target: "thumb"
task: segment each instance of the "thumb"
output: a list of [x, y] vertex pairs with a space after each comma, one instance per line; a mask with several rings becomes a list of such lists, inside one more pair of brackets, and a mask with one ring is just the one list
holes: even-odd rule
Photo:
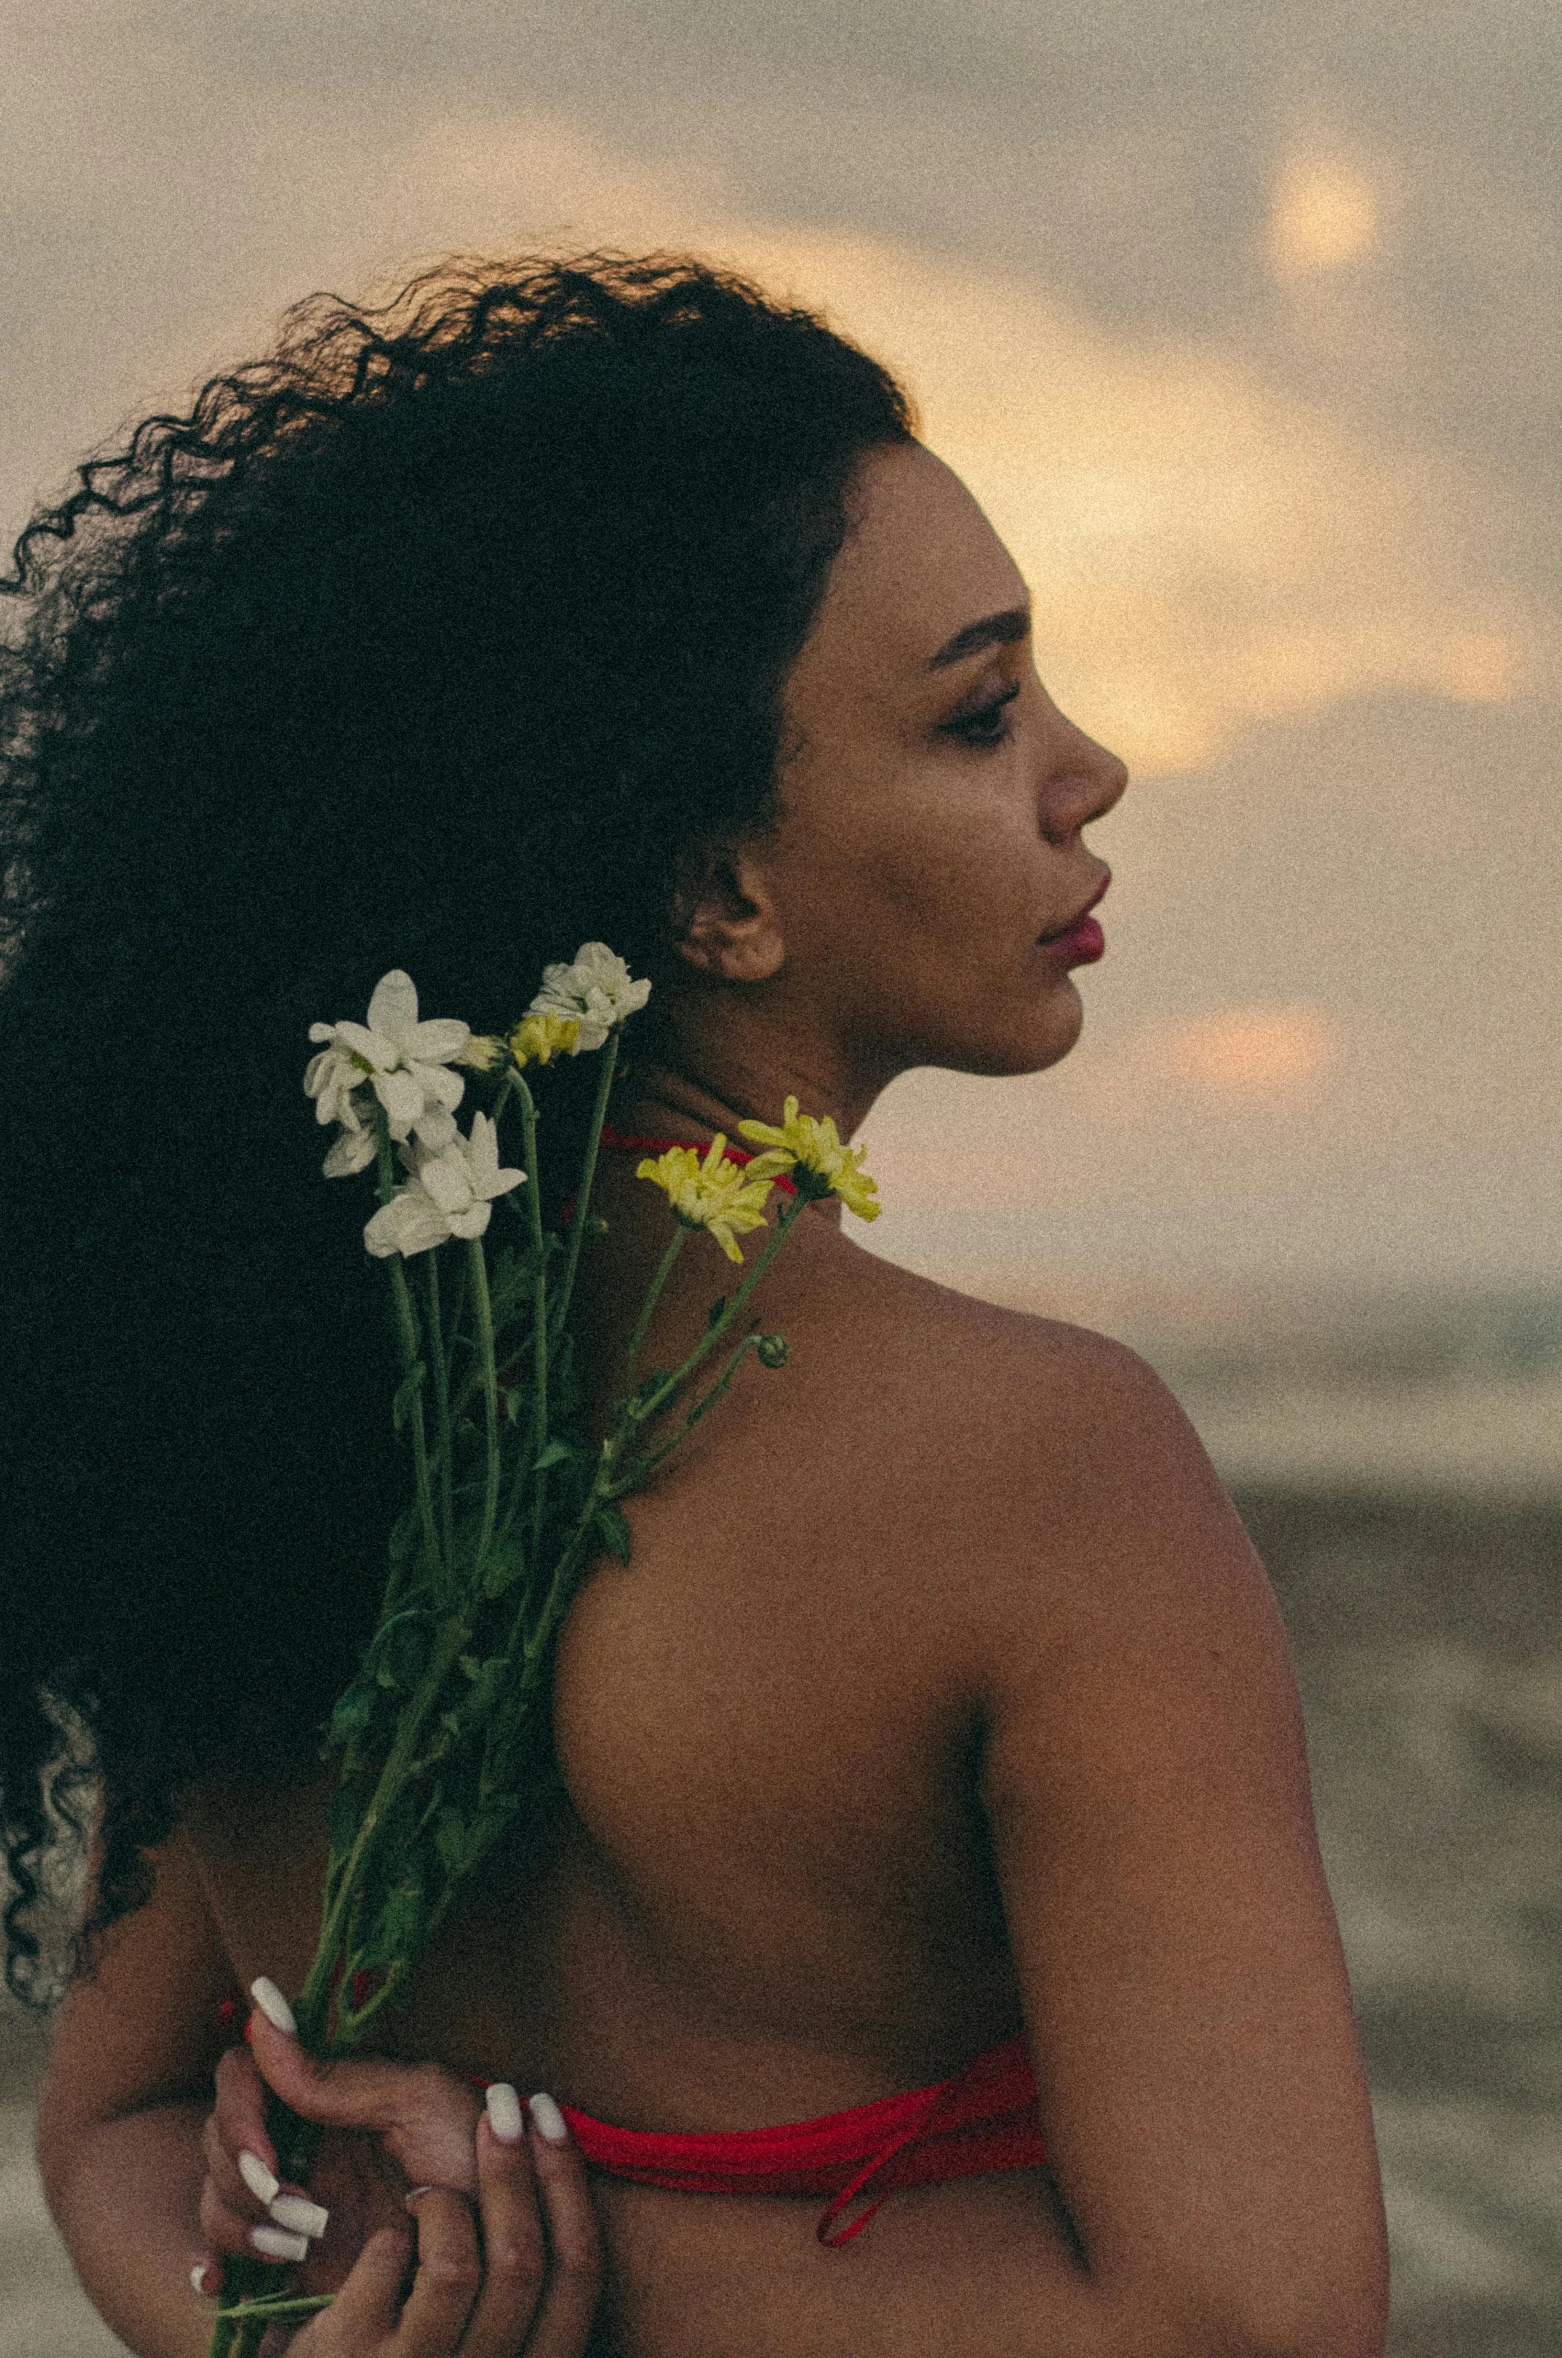
[[471, 2192], [476, 2188], [475, 2129], [483, 2107], [474, 2091], [442, 2066], [353, 2058], [322, 2060], [311, 2056], [263, 2015], [253, 2017], [249, 2036], [256, 2065], [269, 2087], [302, 2118], [326, 2127], [375, 2133], [410, 2180]]
[[307, 2053], [294, 2035], [285, 2034], [258, 2011], [250, 2020], [249, 2043], [257, 2068], [269, 2087], [301, 2118], [327, 2126], [382, 2132], [394, 2124], [406, 2106], [407, 2067], [370, 2060], [323, 2060]]

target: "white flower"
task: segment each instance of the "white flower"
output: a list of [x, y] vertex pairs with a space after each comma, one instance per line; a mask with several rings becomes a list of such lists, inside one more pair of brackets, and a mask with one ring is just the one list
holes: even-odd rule
[[573, 1053], [601, 1048], [610, 1031], [644, 1006], [652, 990], [649, 980], [632, 980], [626, 962], [601, 941], [582, 944], [572, 964], [548, 964], [544, 969], [542, 987], [531, 1003], [527, 1013], [577, 1019], [581, 1028]]
[[414, 1165], [412, 1177], [371, 1218], [364, 1230], [366, 1248], [377, 1258], [399, 1252], [406, 1258], [454, 1237], [479, 1238], [489, 1226], [493, 1199], [525, 1181], [524, 1170], [499, 1168], [496, 1125], [482, 1111], [475, 1115], [470, 1141], [457, 1132], [439, 1152], [402, 1153]]
[[422, 1146], [439, 1152], [457, 1136], [452, 1116], [464, 1093], [464, 1080], [447, 1067], [469, 1047], [470, 1027], [454, 1018], [419, 1022], [416, 989], [406, 972], [393, 970], [380, 980], [371, 999], [366, 1026], [348, 1021], [312, 1024], [308, 1037], [321, 1047], [306, 1069], [303, 1088], [315, 1099], [319, 1123], [339, 1122], [342, 1131], [324, 1166], [329, 1176], [346, 1175], [365, 1167], [375, 1153], [373, 1130], [365, 1121], [364, 1089], [370, 1086], [385, 1111], [390, 1138], [401, 1142], [415, 1131]]
[[354, 1175], [376, 1160], [377, 1143], [374, 1131], [362, 1123], [354, 1107], [351, 1125], [345, 1122], [324, 1161], [323, 1170], [327, 1177]]

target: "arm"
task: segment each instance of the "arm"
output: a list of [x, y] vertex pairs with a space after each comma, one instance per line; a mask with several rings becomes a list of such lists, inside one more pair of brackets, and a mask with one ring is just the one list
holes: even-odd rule
[[189, 1845], [178, 1835], [154, 1856], [156, 1883], [149, 1902], [108, 1934], [96, 1970], [75, 1982], [61, 2010], [38, 2104], [38, 2156], [46, 2198], [86, 2290], [110, 2326], [142, 2358], [202, 2358], [210, 2338], [212, 2312], [190, 2285], [190, 2268], [204, 2247], [197, 2210], [205, 2169], [201, 2140], [218, 2049], [217, 2008], [231, 1986], [231, 1971], [209, 1915]]
[[1384, 2229], [1370, 2115], [1338, 1936], [1316, 1847], [1299, 1710], [1277, 1613], [1257, 1559], [1191, 1428], [1165, 1388], [1131, 1353], [1082, 1336], [1061, 1412], [1055, 1379], [1047, 1385], [1046, 1497], [1013, 1506], [1016, 1523], [999, 1553], [986, 1673], [988, 1720], [984, 1788], [1055, 2178], [1080, 2242], [1081, 2265], [1058, 2310], [1058, 2358], [1379, 2358], [1387, 2321]]
[[[179, 1835], [160, 1853], [152, 1899], [110, 1933], [96, 1971], [75, 1984], [63, 2010], [39, 2102], [39, 2158], [50, 2207], [93, 2303], [139, 2358], [206, 2358], [214, 2312], [190, 2280], [215, 2239], [205, 2229], [226, 2217], [234, 2232], [215, 2240], [236, 2250], [266, 2211], [246, 2191], [219, 2130], [209, 2125], [218, 2008], [230, 1975], [187, 1839]], [[535, 2109], [527, 2131], [513, 2094], [480, 2125], [477, 2098], [438, 2066], [316, 2065], [263, 2025], [256, 2048], [299, 2109], [388, 2154], [392, 2200], [382, 2219], [342, 2219], [338, 2262], [326, 2272], [342, 2300], [303, 2329], [291, 2347], [331, 2358], [511, 2358], [523, 2342], [531, 2358], [582, 2358], [601, 2285], [601, 2249], [582, 2161], [571, 2139], [544, 2135]], [[268, 2159], [260, 2082], [247, 2056], [226, 2068], [228, 2112], [244, 2145]], [[406, 2208], [415, 2211], [418, 2267], [403, 2303], [403, 2269], [412, 2250]], [[483, 2234], [477, 2242], [464, 2194], [476, 2196]], [[415, 2170], [419, 2184], [407, 2195], [403, 2167]], [[208, 2180], [212, 2159], [220, 2164], [221, 2190]]]

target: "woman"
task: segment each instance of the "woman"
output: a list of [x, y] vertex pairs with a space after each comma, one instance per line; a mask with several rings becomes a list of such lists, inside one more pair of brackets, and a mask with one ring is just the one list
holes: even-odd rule
[[[8, 1214], [7, 1598], [25, 1669], [102, 1767], [93, 1952], [64, 2004], [41, 2113], [44, 2179], [88, 2289], [137, 2351], [195, 2352], [207, 2326], [184, 2269], [246, 2242], [273, 2202], [257, 2072], [337, 2131], [315, 2191], [333, 2201], [316, 2269], [333, 2282], [412, 2177], [471, 2193], [475, 2077], [556, 2089], [585, 2118], [635, 2132], [751, 2132], [931, 2091], [1018, 2035], [1037, 2087], [1024, 2163], [899, 2187], [848, 2250], [821, 2249], [818, 2201], [594, 2178], [608, 2273], [592, 2348], [644, 2358], [1235, 2353], [1357, 2358], [1382, 2349], [1384, 2258], [1370, 2122], [1335, 1928], [1316, 1853], [1295, 1695], [1263, 1574], [1185, 1419], [1140, 1361], [1094, 1334], [985, 1307], [866, 1256], [814, 1205], [763, 1294], [792, 1351], [784, 1378], [751, 1369], [665, 1478], [630, 1502], [633, 1563], [597, 1570], [563, 1631], [554, 1684], [561, 1804], [496, 1866], [421, 1965], [389, 2059], [315, 2075], [269, 2021], [219, 2071], [218, 2005], [237, 1986], [297, 1988], [313, 1946], [325, 1834], [314, 1730], [351, 1663], [399, 1483], [369, 1279], [298, 1103], [298, 1043], [401, 962], [435, 1011], [497, 1021], [547, 958], [602, 937], [655, 984], [612, 1119], [624, 1136], [701, 1141], [796, 1098], [849, 1134], [893, 1075], [919, 1063], [1000, 1075], [1044, 1069], [1074, 1044], [1105, 870], [1081, 836], [1122, 794], [1123, 769], [1055, 710], [1033, 669], [1024, 582], [966, 490], [922, 445], [886, 373], [812, 319], [696, 263], [592, 260], [432, 272], [382, 314], [306, 307], [273, 358], [209, 386], [188, 420], [155, 420], [26, 541], [35, 619], [8, 672], [18, 952], [6, 994]], [[667, 1213], [611, 1154], [581, 1328], [600, 1410]], [[59, 1741], [15, 1694], [4, 1785], [22, 1897], [45, 1838], [35, 1782]], [[648, 1347], [663, 1362], [706, 1315], [725, 1264], [686, 1252]], [[62, 1139], [88, 1125], [101, 1183], [61, 1203]], [[561, 1176], [580, 1116], [567, 1073], [545, 1113]], [[578, 2213], [559, 2212], [557, 2278], [590, 2281]]]

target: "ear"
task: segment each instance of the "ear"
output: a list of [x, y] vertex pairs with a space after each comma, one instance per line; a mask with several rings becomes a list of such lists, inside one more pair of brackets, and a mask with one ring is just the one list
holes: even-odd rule
[[696, 970], [719, 982], [756, 983], [770, 979], [784, 963], [785, 943], [778, 912], [763, 866], [749, 849], [718, 844], [690, 857], [681, 875], [675, 902], [674, 922], [680, 955]]

